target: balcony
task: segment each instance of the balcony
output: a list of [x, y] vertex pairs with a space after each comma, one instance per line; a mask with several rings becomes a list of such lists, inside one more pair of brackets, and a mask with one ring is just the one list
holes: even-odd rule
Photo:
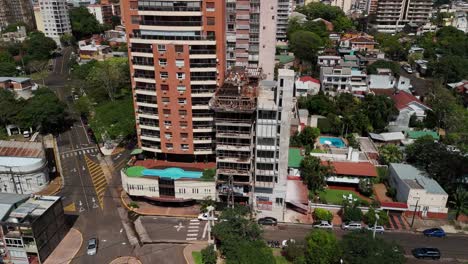
[[216, 54], [216, 49], [190, 49], [189, 53], [190, 55], [197, 54]]
[[138, 10], [143, 11], [157, 11], [176, 12], [194, 12], [201, 11], [201, 7], [197, 7], [179, 6], [159, 6], [151, 5], [153, 6], [145, 5], [141, 5], [141, 3], [138, 7]]
[[142, 140], [146, 140], [151, 141], [160, 142], [161, 140], [160, 136], [158, 135], [152, 134], [148, 134], [144, 133], [146, 134], [141, 134], [140, 137]]
[[132, 53], [148, 53], [153, 54], [153, 50], [150, 48], [140, 48], [132, 47], [131, 50]]
[[157, 20], [144, 20], [140, 22], [140, 25], [146, 26], [144, 25], [151, 26], [166, 26], [173, 27], [171, 26], [190, 27], [200, 27], [203, 25], [202, 21], [175, 21]]
[[192, 36], [177, 36], [157, 35], [144, 35], [137, 33], [135, 34], [130, 34], [130, 38], [134, 39], [153, 40], [176, 40], [189, 41], [196, 40], [194, 41], [205, 40], [214, 41], [216, 40], [215, 36], [204, 36], [200, 35]]
[[230, 143], [218, 142], [216, 143], [217, 149], [221, 150], [238, 151], [248, 151], [250, 152], [252, 147], [251, 146], [250, 144], [242, 144]]

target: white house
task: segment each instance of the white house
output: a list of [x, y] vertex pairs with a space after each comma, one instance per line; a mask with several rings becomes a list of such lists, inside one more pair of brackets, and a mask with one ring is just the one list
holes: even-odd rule
[[299, 78], [298, 78], [295, 83], [296, 91], [296, 96], [302, 96], [313, 95], [317, 94], [320, 90], [320, 81], [311, 77], [312, 76], [303, 76]]
[[411, 116], [415, 115], [417, 119], [422, 121], [426, 117], [427, 113], [431, 108], [424, 104], [417, 98], [411, 94], [407, 92], [403, 91], [399, 91], [391, 96], [391, 97], [394, 102], [395, 106], [399, 111], [399, 114], [395, 122], [390, 122], [389, 127], [390, 132], [403, 131], [408, 129]]
[[448, 212], [448, 208], [446, 206], [448, 198], [448, 194], [444, 190], [435, 180], [430, 178], [420, 170], [411, 165], [398, 163], [391, 163], [389, 168], [390, 172], [390, 185], [396, 189], [397, 193], [396, 197], [399, 202], [407, 203], [409, 211], [415, 211], [420, 212], [423, 217], [430, 216], [430, 213], [434, 213], [443, 214]]

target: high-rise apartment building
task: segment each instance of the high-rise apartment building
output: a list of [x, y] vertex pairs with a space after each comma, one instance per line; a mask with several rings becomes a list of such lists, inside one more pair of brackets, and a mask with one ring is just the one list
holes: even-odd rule
[[431, 15], [433, 2], [432, 0], [378, 0], [377, 7], [375, 27], [379, 32], [388, 33], [395, 33], [401, 31], [406, 24], [410, 22], [418, 25], [422, 25], [429, 21]]
[[238, 66], [247, 67], [253, 69], [261, 68], [267, 79], [273, 80], [274, 76], [274, 58], [276, 38], [276, 26], [277, 0], [226, 0], [226, 62], [227, 68]]
[[158, 158], [188, 162], [210, 158], [214, 153], [214, 135], [213, 114], [209, 107], [209, 102], [217, 87], [221, 85], [224, 79], [225, 67], [225, 1], [208, 0], [178, 1], [122, 0], [121, 5], [127, 35], [137, 128], [139, 147]]
[[287, 30], [289, 18], [295, 7], [295, 0], [274, 0], [278, 2], [276, 20], [276, 25], [277, 29], [276, 30], [276, 37], [278, 41], [287, 41]]
[[69, 17], [68, 13], [68, 9], [66, 0], [39, 0], [39, 5], [43, 21], [44, 31], [45, 35], [55, 40], [58, 45], [60, 45], [60, 37], [65, 34], [71, 33], [71, 26]]
[[33, 8], [31, 0], [0, 0], [0, 29], [12, 24], [21, 22], [24, 23], [31, 29], [35, 28], [35, 24]]

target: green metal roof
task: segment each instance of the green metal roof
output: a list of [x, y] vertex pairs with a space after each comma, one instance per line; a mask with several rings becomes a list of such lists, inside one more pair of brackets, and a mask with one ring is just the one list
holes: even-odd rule
[[288, 162], [288, 167], [295, 168], [299, 168], [302, 161], [304, 157], [301, 154], [301, 149], [297, 148], [291, 148], [289, 149]]
[[435, 140], [439, 140], [440, 137], [437, 132], [433, 131], [406, 131], [407, 134], [409, 138], [414, 139], [418, 139], [425, 136], [430, 136]]
[[146, 168], [142, 166], [134, 166], [127, 168], [126, 171], [125, 171], [128, 177], [139, 177], [143, 176], [143, 172]]
[[134, 149], [131, 153], [131, 155], [137, 155], [143, 153], [143, 150], [141, 149]]
[[281, 63], [284, 64], [289, 63], [294, 61], [294, 56], [286, 55], [276, 55], [275, 58], [277, 60]]

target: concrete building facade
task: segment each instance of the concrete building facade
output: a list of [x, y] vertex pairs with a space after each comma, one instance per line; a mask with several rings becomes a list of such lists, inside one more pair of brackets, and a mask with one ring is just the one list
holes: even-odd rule
[[131, 76], [137, 125], [138, 144], [145, 151], [163, 159], [174, 159], [191, 162], [197, 159], [210, 159], [214, 153], [214, 142], [213, 115], [209, 108], [208, 102], [224, 79], [225, 67], [225, 2], [212, 0], [194, 1], [171, 1], [123, 0], [121, 5], [128, 41]]
[[101, 25], [102, 24], [109, 24], [109, 26], [112, 22], [113, 10], [113, 8], [111, 4], [92, 4], [94, 5], [90, 5], [86, 6], [90, 13], [94, 15]]
[[[289, 18], [295, 8], [295, 1], [293, 0], [274, 0], [278, 2], [277, 13], [276, 18], [277, 16], [276, 25], [276, 39], [279, 41], [287, 41], [287, 30]], [[270, 1], [273, 2], [275, 1]]]
[[44, 32], [46, 36], [51, 38], [55, 40], [58, 46], [61, 46], [60, 39], [61, 36], [67, 34], [71, 34], [71, 25], [68, 13], [68, 9], [66, 0], [39, 0], [39, 4], [41, 12], [43, 22], [44, 26]]
[[0, 29], [4, 28], [8, 25], [21, 22], [26, 24], [30, 29], [34, 29], [35, 27], [34, 13], [32, 3], [30, 0], [0, 0]]
[[405, 25], [411, 22], [417, 25], [422, 25], [429, 21], [431, 15], [433, 2], [429, 0], [380, 0], [377, 2], [376, 21], [374, 26], [379, 32], [386, 33], [391, 33], [391, 34], [399, 32], [403, 29]]

